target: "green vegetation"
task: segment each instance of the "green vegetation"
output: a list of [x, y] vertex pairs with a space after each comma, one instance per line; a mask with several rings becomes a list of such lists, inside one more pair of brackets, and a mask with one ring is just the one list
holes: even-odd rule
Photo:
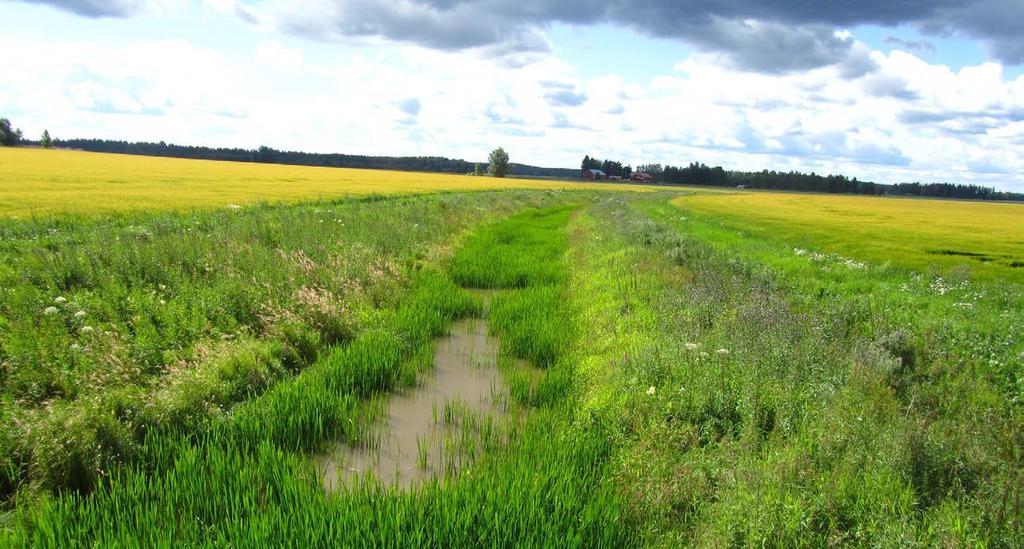
[[728, 171], [719, 166], [712, 167], [700, 162], [692, 162], [686, 166], [678, 166], [655, 164], [638, 165], [635, 169], [618, 161], [597, 159], [586, 155], [581, 163], [582, 170], [600, 169], [610, 176], [618, 176], [628, 179], [634, 172], [646, 174], [651, 179], [643, 179], [668, 185], [694, 185], [718, 187], [735, 187], [835, 194], [905, 196], [948, 198], [967, 200], [993, 200], [1016, 201], [1024, 200], [1024, 194], [1004, 191], [972, 184], [940, 183], [908, 183], [886, 184], [860, 180], [839, 174], [821, 175], [812, 172], [808, 174], [795, 171], [783, 172], [765, 170], [754, 172]]
[[609, 201], [587, 213], [577, 287], [596, 354], [581, 363], [582, 374], [592, 380], [591, 410], [619, 440], [615, 478], [628, 493], [648, 542], [659, 544], [853, 545], [1021, 545], [1024, 516], [1019, 505], [1024, 442], [1021, 417], [1024, 299], [1019, 286], [918, 275], [894, 266], [872, 266], [795, 254], [788, 243], [744, 236], [708, 217], [681, 217], [678, 210], [659, 201], [637, 204]]
[[22, 131], [13, 127], [9, 119], [5, 118], [0, 118], [0, 146], [13, 147], [19, 145], [22, 139], [23, 135]]
[[[48, 489], [71, 487], [86, 491], [110, 472], [110, 466], [138, 455], [140, 437], [155, 426], [191, 430], [303, 369], [322, 355], [366, 332], [375, 337], [382, 325], [412, 321], [387, 319], [380, 310], [395, 306], [420, 266], [437, 262], [449, 254], [450, 241], [465, 225], [545, 199], [545, 195], [440, 195], [389, 201], [353, 200], [283, 208], [260, 208], [201, 214], [121, 217], [84, 222], [8, 222], [2, 226], [4, 263], [0, 270], [0, 362], [0, 411], [7, 427], [1, 442], [5, 459], [0, 496], [8, 497], [18, 485], [40, 483]], [[357, 354], [359, 344], [344, 349]]]
[[511, 173], [511, 165], [509, 162], [509, 156], [503, 148], [499, 147], [491, 152], [489, 156], [489, 172], [492, 177], [502, 178]]
[[[6, 509], [0, 517], [0, 545], [360, 545], [629, 547], [639, 545], [938, 545], [1021, 546], [1024, 541], [1020, 486], [1024, 485], [1024, 292], [998, 270], [973, 272], [951, 264], [920, 270], [917, 254], [890, 252], [886, 262], [825, 248], [784, 231], [737, 230], [736, 219], [698, 208], [676, 194], [507, 191], [367, 199], [201, 213], [126, 215], [107, 218], [1, 223], [0, 314], [0, 482]], [[326, 493], [315, 465], [317, 453], [336, 443], [366, 444], [389, 392], [412, 387], [433, 362], [433, 343], [455, 320], [481, 314], [499, 340], [511, 411], [499, 421], [473, 417], [456, 401], [434, 411], [437, 421], [462, 427], [459, 452], [469, 458], [460, 472], [411, 490], [392, 489], [371, 479]]]
[[[324, 495], [307, 453], [335, 440], [359, 441], [377, 408], [375, 395], [394, 387], [414, 384], [416, 371], [430, 366], [430, 342], [455, 318], [480, 312], [480, 302], [457, 288], [443, 272], [427, 265], [409, 274], [408, 289], [398, 301], [375, 310], [354, 337], [319, 353], [312, 364], [223, 414], [212, 414], [202, 428], [162, 423], [147, 430], [133, 459], [109, 465], [110, 477], [90, 490], [59, 490], [56, 496], [37, 493], [15, 509], [7, 535], [14, 545], [210, 543], [250, 544], [267, 543], [397, 544], [414, 542], [445, 546], [567, 543], [572, 546], [621, 546], [631, 533], [621, 520], [619, 498], [611, 485], [602, 481], [610, 446], [598, 433], [576, 428], [569, 421], [574, 406], [567, 389], [510, 427], [503, 441], [453, 482], [434, 482], [410, 494], [367, 483], [333, 496]], [[567, 279], [565, 263], [551, 249], [566, 240], [560, 234], [569, 212], [564, 208], [525, 213], [475, 233], [465, 245], [471, 250], [514, 227], [539, 237], [546, 232], [555, 245], [532, 248], [528, 240], [509, 250], [520, 257], [516, 273], [533, 282], [555, 273], [550, 288], [563, 288]], [[543, 348], [552, 369], [572, 365], [565, 345], [553, 350], [546, 344], [521, 335], [514, 353], [528, 355]], [[525, 332], [517, 326], [564, 309], [562, 300], [546, 300], [548, 307], [501, 323], [505, 330]], [[474, 272], [493, 286], [510, 279], [500, 263]], [[504, 299], [536, 289], [532, 286], [510, 292]], [[502, 197], [516, 207], [527, 197]], [[461, 255], [452, 260], [452, 270], [458, 270]]]

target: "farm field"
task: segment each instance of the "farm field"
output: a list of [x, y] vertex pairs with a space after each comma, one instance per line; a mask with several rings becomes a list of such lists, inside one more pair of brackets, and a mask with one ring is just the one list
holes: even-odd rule
[[738, 192], [734, 193], [699, 193], [675, 199], [674, 204], [686, 210], [711, 216], [735, 228], [761, 236], [787, 241], [795, 245], [836, 253], [876, 263], [891, 262], [921, 270], [937, 265], [943, 267], [961, 266], [982, 276], [1007, 278], [1024, 283], [1024, 204], [921, 199], [765, 192]]
[[632, 185], [586, 184], [511, 178], [499, 179], [446, 174], [229, 162], [121, 155], [64, 150], [21, 149], [0, 147], [0, 216], [23, 218], [56, 214], [108, 214], [129, 211], [163, 211], [335, 198], [342, 196], [376, 194], [399, 194], [465, 190], [489, 190], [515, 188], [533, 189], [640, 188]]
[[[710, 545], [857, 546], [935, 545], [1012, 547], [1024, 545], [1024, 290], [1010, 259], [1024, 257], [1015, 205], [679, 190], [640, 193], [512, 180], [513, 189], [486, 189], [492, 179], [68, 154], [70, 164], [47, 183], [41, 165], [24, 167], [0, 148], [1, 193], [22, 197], [0, 223], [0, 546], [307, 545], [524, 546], [613, 547]], [[491, 415], [454, 397], [437, 402], [410, 467], [447, 473], [399, 486], [387, 481], [410, 471], [348, 471], [342, 461], [333, 478], [354, 478], [339, 488], [324, 480], [324, 456], [344, 446], [373, 453], [388, 445], [375, 435], [395, 400], [429, 387], [444, 337], [466, 322], [484, 322], [498, 349], [490, 398], [502, 412]], [[47, 205], [48, 193], [74, 186], [84, 198], [110, 178], [128, 197]], [[932, 246], [993, 257], [930, 253]], [[9, 189], [5, 182], [20, 171], [28, 178]], [[321, 185], [344, 193], [375, 195], [329, 197]], [[169, 201], [147, 200], [147, 185]], [[463, 181], [476, 192], [428, 192], [459, 189]]]

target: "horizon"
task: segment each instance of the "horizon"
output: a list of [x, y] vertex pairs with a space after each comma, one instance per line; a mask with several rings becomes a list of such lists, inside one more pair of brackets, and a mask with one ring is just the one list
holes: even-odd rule
[[577, 3], [534, 2], [526, 10], [511, 2], [347, 1], [124, 0], [113, 4], [86, 0], [4, 1], [3, 44], [11, 54], [0, 61], [0, 113], [34, 140], [47, 128], [56, 140], [77, 137], [253, 149], [262, 145], [281, 150], [384, 156], [431, 156], [472, 160], [501, 145], [517, 164], [574, 169], [585, 154], [635, 164], [685, 165], [694, 161], [738, 171], [794, 171], [838, 174], [881, 183], [946, 181], [1024, 192], [1024, 13], [1011, 1], [937, 2], [924, 8], [913, 2], [880, 3], [806, 11], [794, 6], [737, 1], [727, 7], [667, 2]]
[[[90, 154], [107, 154], [161, 158], [169, 158], [188, 161], [193, 160], [208, 162], [235, 162], [276, 165], [289, 165], [312, 168], [339, 169], [357, 169], [408, 172], [435, 173], [460, 175], [460, 172], [450, 172], [424, 169], [339, 166], [253, 159], [245, 160], [225, 158], [191, 157], [175, 155], [159, 155], [136, 152], [116, 152], [61, 146], [69, 141], [87, 141], [95, 138], [73, 137], [69, 138], [58, 138], [52, 149], [84, 152]], [[292, 153], [318, 155], [364, 156], [368, 158], [438, 158], [486, 167], [489, 163], [486, 159], [478, 161], [462, 158], [433, 155], [400, 156], [390, 155], [353, 155], [343, 152], [315, 152], [299, 150], [271, 149], [281, 153]], [[922, 181], [874, 182], [865, 180], [864, 183], [872, 183], [892, 187], [901, 184], [942, 185], [948, 184], [968, 186], [977, 184], [951, 181]], [[825, 194], [844, 194], [857, 196], [858, 193], [848, 192], [832, 193], [825, 191], [805, 191], [782, 188], [759, 188], [752, 184], [743, 184], [744, 188], [774, 192], [787, 192]], [[543, 166], [510, 160], [509, 165], [535, 169], [548, 170], [583, 171], [578, 167]], [[162, 143], [172, 147], [187, 147], [202, 148], [206, 146], [183, 143], [130, 141], [112, 139], [111, 142], [123, 142], [131, 144], [158, 145]], [[672, 187], [689, 186], [705, 187], [708, 183], [668, 183], [656, 180], [643, 185]], [[955, 200], [988, 200], [938, 196], [886, 195], [899, 198], [947, 199]], [[532, 179], [548, 179], [552, 176], [538, 176], [527, 174], [518, 174], [513, 170], [508, 176]], [[218, 149], [257, 152], [265, 146], [251, 148], [225, 146]], [[712, 168], [721, 167], [726, 173], [757, 173], [762, 170], [747, 171], [731, 169], [725, 166], [707, 166]], [[637, 170], [646, 165], [623, 162], [621, 164], [631, 166], [633, 173], [645, 173]], [[841, 173], [821, 173], [815, 175], [826, 177], [838, 176], [856, 179]], [[38, 140], [26, 139], [32, 148], [40, 148]], [[1004, 191], [996, 187], [985, 187], [996, 191], [1020, 195], [1014, 191]], [[691, 163], [683, 163], [675, 167], [684, 167]], [[589, 157], [593, 160], [606, 160], [593, 157]], [[775, 170], [768, 170], [778, 173], [788, 173]], [[703, 164], [698, 159], [692, 163]], [[1020, 201], [1014, 197], [1010, 202]], [[218, 148], [206, 147], [213, 151]], [[674, 167], [669, 164], [662, 167]]]

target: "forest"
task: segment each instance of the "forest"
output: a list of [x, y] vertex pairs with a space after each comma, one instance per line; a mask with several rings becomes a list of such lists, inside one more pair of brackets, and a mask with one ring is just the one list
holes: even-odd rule
[[[409, 156], [405, 157], [356, 155], [335, 153], [317, 153], [280, 150], [264, 146], [255, 149], [233, 148], [219, 148], [171, 144], [162, 141], [158, 143], [97, 139], [56, 139], [53, 144], [58, 147], [98, 152], [197, 159], [313, 166], [416, 171], [464, 174], [474, 172], [477, 163], [437, 156]], [[513, 174], [518, 176], [560, 178], [577, 178], [577, 170], [554, 168], [547, 168], [513, 163]]]

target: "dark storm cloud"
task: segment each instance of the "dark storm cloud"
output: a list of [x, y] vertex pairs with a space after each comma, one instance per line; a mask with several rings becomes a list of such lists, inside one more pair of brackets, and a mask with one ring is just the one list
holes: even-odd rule
[[510, 44], [518, 51], [543, 52], [551, 47], [538, 35], [546, 25], [556, 22], [573, 24], [612, 23], [649, 35], [685, 41], [705, 51], [721, 53], [736, 67], [759, 72], [782, 73], [838, 64], [844, 77], [853, 78], [872, 72], [875, 66], [863, 52], [857, 52], [852, 39], [835, 35], [835, 30], [865, 24], [889, 26], [912, 25], [924, 32], [939, 35], [960, 34], [983, 40], [996, 58], [1009, 63], [1024, 63], [1024, 3], [1018, 0], [865, 0], [854, 2], [828, 2], [780, 0], [619, 0], [612, 2], [593, 0], [409, 0], [401, 3], [382, 0], [324, 0], [324, 13], [316, 16], [313, 26], [285, 17], [292, 31], [322, 35], [375, 36], [449, 50]]
[[[282, 26], [292, 32], [324, 39], [344, 37], [377, 37], [444, 50], [491, 49], [494, 55], [530, 59], [524, 56], [551, 50], [542, 32], [546, 26], [555, 22], [582, 25], [607, 22], [653, 36], [682, 40], [702, 50], [719, 53], [738, 68], [760, 72], [783, 73], [837, 64], [845, 78], [859, 77], [875, 70], [870, 60], [856, 50], [854, 40], [836, 35], [834, 31], [865, 24], [888, 26], [908, 25], [935, 36], [963, 35], [983, 41], [996, 59], [1011, 64], [1024, 63], [1024, 3], [1020, 0], [869, 0], [847, 1], [783, 0], [450, 0], [321, 0], [303, 3], [301, 11], [288, 4], [276, 12]], [[139, 0], [24, 0], [53, 5], [87, 16], [126, 16], [145, 7], [146, 2]]]
[[22, 0], [31, 3], [51, 5], [86, 17], [125, 17], [133, 15], [145, 8], [146, 4], [145, 0]]
[[345, 37], [380, 37], [396, 41], [414, 43], [436, 49], [454, 51], [475, 48], [488, 49], [493, 56], [510, 55], [550, 51], [550, 46], [534, 22], [489, 16], [483, 2], [422, 1], [392, 2], [384, 0], [336, 0], [319, 2], [299, 11], [289, 10], [281, 16], [281, 23], [286, 30], [299, 34], [310, 35], [320, 38]]

